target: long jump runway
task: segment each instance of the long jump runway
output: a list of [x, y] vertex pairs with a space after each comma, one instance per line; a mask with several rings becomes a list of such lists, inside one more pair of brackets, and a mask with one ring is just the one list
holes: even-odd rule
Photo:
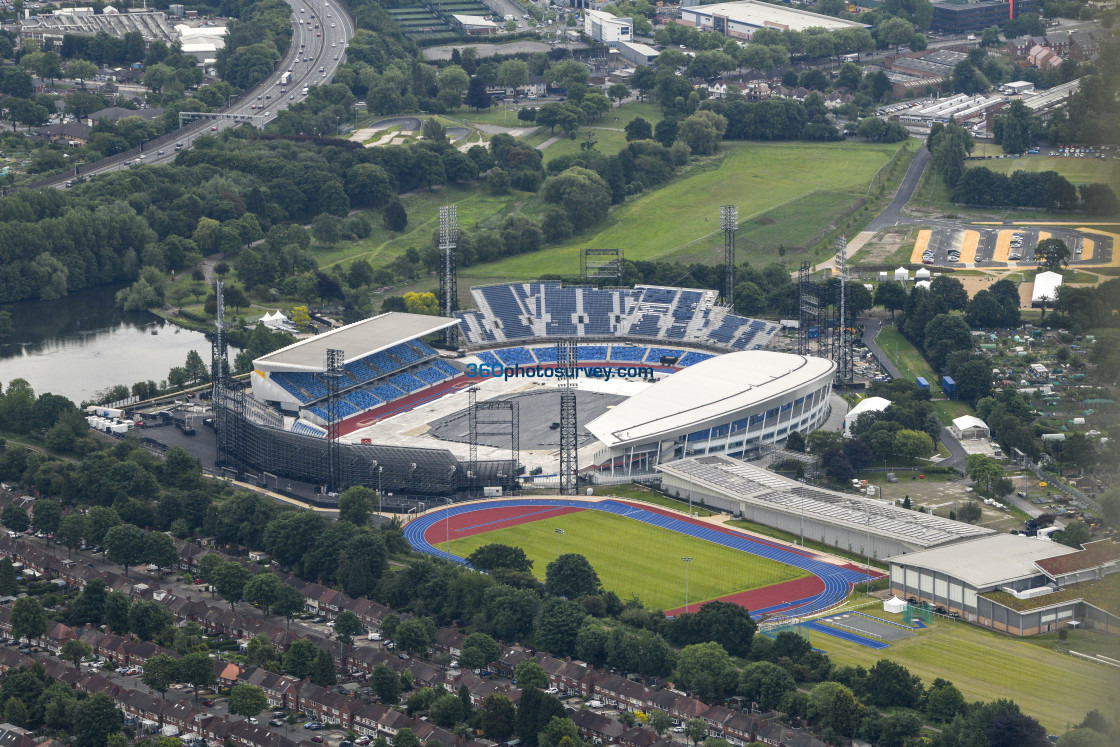
[[[848, 595], [853, 585], [866, 579], [866, 571], [848, 563], [829, 563], [819, 555], [680, 515], [668, 510], [612, 499], [594, 502], [563, 499], [523, 499], [458, 504], [427, 513], [405, 525], [405, 536], [414, 549], [464, 565], [466, 559], [446, 553], [438, 546], [447, 541], [585, 510], [604, 511], [793, 566], [808, 572], [811, 576], [723, 597], [722, 601], [732, 602], [745, 607], [756, 617], [775, 613], [805, 615], [824, 611], [842, 602]], [[665, 611], [671, 616], [683, 609]]]

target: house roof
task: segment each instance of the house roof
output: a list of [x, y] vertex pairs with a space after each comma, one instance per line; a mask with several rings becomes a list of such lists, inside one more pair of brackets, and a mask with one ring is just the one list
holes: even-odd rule
[[1079, 571], [1091, 569], [1120, 560], [1120, 544], [1109, 540], [1101, 540], [1084, 544], [1082, 550], [1071, 554], [1048, 558], [1036, 561], [1035, 565], [1049, 576], [1054, 577]]

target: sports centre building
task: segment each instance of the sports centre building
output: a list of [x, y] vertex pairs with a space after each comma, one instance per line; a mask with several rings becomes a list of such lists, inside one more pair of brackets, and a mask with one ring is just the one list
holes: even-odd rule
[[707, 31], [714, 31], [736, 39], [750, 39], [755, 31], [765, 28], [780, 31], [803, 31], [810, 28], [822, 28], [830, 31], [844, 29], [862, 29], [871, 27], [858, 22], [753, 0], [740, 0], [733, 2], [681, 7], [681, 24]]
[[994, 530], [902, 508], [887, 501], [810, 486], [748, 463], [714, 454], [687, 458], [658, 466], [664, 491], [680, 498], [701, 502], [749, 520], [876, 559], [951, 545], [938, 551], [951, 556], [959, 551], [956, 543], [992, 535]]

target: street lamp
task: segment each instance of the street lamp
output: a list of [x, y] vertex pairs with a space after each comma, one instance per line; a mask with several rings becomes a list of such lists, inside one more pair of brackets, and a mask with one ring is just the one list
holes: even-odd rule
[[555, 531], [558, 537], [557, 540], [557, 559], [560, 555], [560, 549], [561, 537], [565, 534], [565, 530], [561, 528], [555, 528], [554, 532]]
[[685, 565], [685, 588], [686, 596], [685, 613], [689, 613], [689, 566], [694, 557], [689, 556], [681, 558]]

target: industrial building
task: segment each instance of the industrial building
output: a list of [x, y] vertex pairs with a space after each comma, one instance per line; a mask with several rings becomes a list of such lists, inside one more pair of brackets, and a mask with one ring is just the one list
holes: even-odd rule
[[621, 57], [634, 65], [649, 65], [653, 63], [659, 55], [659, 51], [645, 44], [633, 42], [619, 42], [618, 49]]
[[470, 15], [452, 14], [453, 25], [468, 35], [482, 35], [486, 36], [496, 34], [501, 29], [497, 23], [482, 16]]
[[954, 554], [964, 541], [992, 534], [993, 530], [898, 507], [887, 501], [809, 486], [754, 465], [718, 454], [681, 460], [657, 466], [663, 477], [662, 489], [668, 494], [727, 511], [748, 520], [876, 559], [949, 545], [944, 552]]
[[689, 367], [645, 389], [587, 424], [586, 429], [599, 440], [593, 462], [601, 472], [624, 473], [649, 471], [660, 463], [696, 454], [722, 453], [737, 455], [785, 439], [792, 430], [807, 433], [820, 427], [829, 414], [829, 393], [837, 364], [830, 360], [802, 355], [765, 351], [743, 351], [710, 358]]
[[618, 46], [622, 42], [630, 42], [633, 38], [633, 23], [630, 17], [618, 17], [606, 12], [587, 9], [584, 13], [584, 32], [594, 40], [612, 47]]
[[981, 0], [965, 4], [957, 2], [934, 2], [933, 7], [933, 15], [931, 27], [935, 31], [957, 34], [981, 30], [994, 25], [1001, 26], [1008, 21], [1027, 13], [1037, 14], [1039, 10], [1039, 0], [1016, 0], [1012, 2], [1001, 0]]
[[707, 31], [714, 31], [736, 39], [750, 39], [754, 32], [763, 28], [779, 30], [802, 31], [811, 28], [834, 30], [853, 28], [871, 28], [865, 24], [753, 0], [737, 0], [739, 1], [681, 8], [681, 23]]
[[914, 603], [926, 603], [979, 625], [1015, 635], [1035, 635], [1071, 625], [1113, 632], [1120, 631], [1120, 618], [1099, 606], [1120, 578], [1120, 545], [1109, 541], [1089, 543], [1080, 550], [1039, 538], [1005, 534], [998, 534], [948, 546], [889, 558], [891, 593]]
[[180, 37], [168, 22], [166, 13], [158, 11], [145, 11], [137, 10], [126, 13], [108, 12], [96, 15], [93, 8], [65, 8], [46, 15], [39, 15], [19, 20], [19, 35], [21, 39], [60, 43], [66, 35], [93, 36], [102, 32], [121, 39], [127, 32], [139, 32], [146, 42], [160, 41], [170, 44]]

